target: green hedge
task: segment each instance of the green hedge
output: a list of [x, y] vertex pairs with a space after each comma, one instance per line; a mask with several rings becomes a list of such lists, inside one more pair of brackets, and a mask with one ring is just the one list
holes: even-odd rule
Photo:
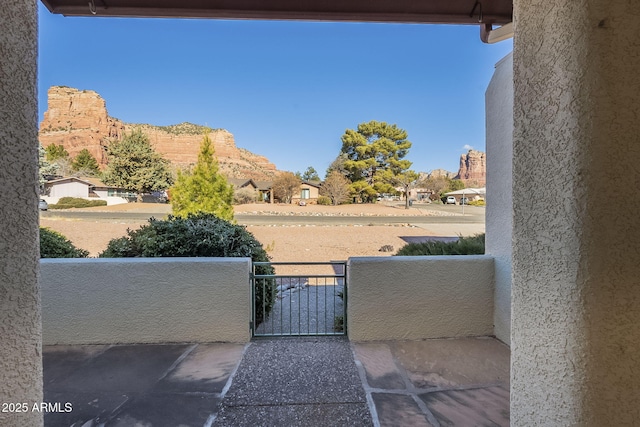
[[483, 233], [469, 237], [460, 237], [457, 241], [453, 242], [432, 241], [420, 243], [410, 243], [401, 248], [395, 255], [400, 256], [442, 255], [464, 255], [485, 254], [485, 234]]
[[77, 248], [64, 236], [61, 234], [48, 228], [40, 227], [40, 258], [84, 258], [88, 256], [89, 252], [85, 250]]
[[88, 200], [81, 198], [67, 197], [63, 197], [58, 200], [58, 203], [54, 204], [51, 204], [47, 207], [50, 209], [60, 209], [79, 208], [83, 208], [99, 206], [107, 206], [107, 202], [104, 200]]
[[[166, 220], [149, 219], [149, 223], [136, 230], [127, 230], [127, 236], [111, 240], [106, 250], [98, 256], [106, 258], [133, 257], [247, 257], [260, 262], [269, 261], [269, 257], [260, 242], [243, 226], [230, 223], [211, 214], [191, 214], [186, 218], [181, 218], [170, 215]], [[275, 301], [276, 291], [275, 279], [263, 280], [266, 285], [264, 290], [256, 283], [255, 295], [256, 313], [256, 320], [258, 324], [268, 315]], [[270, 266], [258, 266], [255, 274], [274, 274], [274, 269]]]
[[320, 205], [332, 205], [332, 202], [330, 198], [326, 196], [320, 195], [317, 199], [317, 204]]

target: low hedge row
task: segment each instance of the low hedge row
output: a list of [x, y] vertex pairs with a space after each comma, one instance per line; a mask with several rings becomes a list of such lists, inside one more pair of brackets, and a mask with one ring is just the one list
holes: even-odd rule
[[81, 198], [67, 197], [63, 197], [58, 200], [58, 203], [55, 204], [51, 204], [47, 207], [50, 209], [61, 209], [78, 208], [82, 208], [100, 206], [107, 206], [107, 202], [104, 200], [89, 200]]
[[40, 258], [84, 258], [88, 256], [89, 252], [85, 250], [76, 247], [64, 236], [62, 234], [45, 227], [40, 227]]
[[451, 242], [435, 241], [431, 241], [420, 243], [410, 243], [401, 248], [396, 254], [398, 256], [411, 256], [434, 255], [473, 255], [485, 253], [485, 234], [484, 233], [469, 237], [460, 237], [457, 241]]

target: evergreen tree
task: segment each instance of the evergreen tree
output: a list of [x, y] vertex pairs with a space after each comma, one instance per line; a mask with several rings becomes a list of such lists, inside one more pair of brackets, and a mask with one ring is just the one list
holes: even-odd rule
[[103, 180], [106, 184], [113, 185], [137, 193], [138, 201], [142, 201], [142, 194], [157, 191], [163, 191], [170, 187], [173, 181], [173, 177], [167, 160], [154, 150], [149, 141], [148, 136], [138, 129], [125, 136], [122, 141], [113, 141], [106, 150], [109, 161], [107, 168], [103, 175]]
[[53, 143], [45, 148], [45, 157], [48, 162], [53, 162], [59, 159], [69, 159], [69, 154], [66, 150], [62, 144], [58, 145]]
[[384, 122], [371, 121], [359, 124], [357, 130], [347, 129], [342, 137], [342, 146], [341, 153], [345, 155], [344, 168], [349, 172], [347, 176], [353, 184], [351, 189], [356, 193], [360, 194], [363, 201], [370, 201], [376, 193], [384, 193], [396, 191], [389, 182], [391, 177], [401, 174], [411, 166], [411, 161], [403, 160], [412, 144], [407, 138], [407, 132], [394, 124], [390, 125]]
[[310, 165], [300, 177], [302, 181], [320, 181], [320, 178], [316, 170], [311, 166]]
[[99, 166], [97, 161], [94, 156], [90, 153], [88, 149], [84, 148], [78, 154], [71, 163], [72, 170], [78, 173], [83, 175], [94, 176], [99, 174]]
[[186, 218], [189, 214], [209, 213], [225, 220], [233, 221], [233, 187], [229, 184], [224, 176], [220, 174], [214, 148], [208, 134], [205, 133], [198, 156], [198, 160], [192, 171], [183, 172], [179, 171], [175, 185], [170, 189], [170, 199], [174, 216]]
[[59, 169], [58, 165], [54, 163], [50, 163], [46, 158], [46, 151], [40, 144], [38, 149], [39, 177], [39, 182], [42, 192], [44, 184], [48, 178], [56, 175]]
[[331, 172], [335, 171], [339, 172], [342, 176], [349, 176], [350, 172], [345, 168], [345, 161], [348, 160], [347, 155], [341, 152], [326, 170], [325, 177], [326, 179], [331, 173]]
[[445, 192], [449, 192], [461, 190], [465, 188], [465, 182], [459, 179], [450, 179], [448, 183], [448, 187]]
[[70, 156], [62, 144], [57, 145], [58, 144], [53, 143], [44, 148], [44, 158], [49, 164], [54, 165], [57, 169], [57, 175], [67, 176], [71, 174], [72, 170], [71, 165], [71, 161]]

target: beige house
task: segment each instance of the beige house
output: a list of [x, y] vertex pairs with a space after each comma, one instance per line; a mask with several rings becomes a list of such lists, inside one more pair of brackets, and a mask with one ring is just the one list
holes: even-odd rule
[[54, 202], [63, 197], [73, 197], [78, 198], [93, 199], [97, 198], [106, 200], [109, 205], [114, 204], [125, 203], [136, 197], [135, 193], [116, 187], [105, 184], [97, 178], [91, 177], [64, 177], [45, 182], [44, 187], [45, 199], [50, 202]]
[[[273, 181], [253, 181], [252, 179], [234, 178], [227, 178], [228, 182], [233, 185], [235, 190], [247, 188], [252, 189], [258, 193], [258, 200], [268, 203], [272, 203], [274, 202], [272, 189]], [[308, 204], [312, 204], [316, 203], [319, 195], [320, 182], [312, 181], [303, 181], [300, 186], [300, 191], [292, 197], [292, 203], [299, 204], [303, 202]]]
[[445, 193], [446, 196], [454, 196], [456, 199], [456, 203], [460, 204], [461, 200], [464, 198], [467, 202], [480, 200], [484, 200], [486, 196], [486, 188], [467, 188], [459, 190]]
[[292, 196], [292, 203], [297, 204], [316, 204], [319, 196], [319, 191], [321, 183], [317, 181], [302, 181], [299, 194]]
[[52, 198], [71, 197], [84, 198], [88, 198], [94, 184], [86, 180], [75, 177], [67, 177], [52, 180], [45, 182], [44, 187], [46, 195]]
[[253, 190], [256, 194], [256, 200], [269, 203], [273, 203], [272, 191], [271, 190], [272, 185], [272, 181], [254, 181], [253, 179], [235, 178], [227, 178], [227, 181], [234, 186], [234, 190], [244, 189], [248, 189]]

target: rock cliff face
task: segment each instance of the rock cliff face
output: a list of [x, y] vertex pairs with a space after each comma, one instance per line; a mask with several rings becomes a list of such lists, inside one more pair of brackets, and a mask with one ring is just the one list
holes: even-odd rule
[[438, 178], [442, 177], [447, 178], [451, 178], [451, 179], [455, 178], [456, 174], [452, 172], [450, 172], [444, 169], [435, 169], [426, 175], [430, 178]]
[[[72, 158], [85, 148], [97, 159], [102, 169], [106, 166], [107, 160], [105, 152], [110, 141], [122, 139], [125, 134], [136, 128], [141, 128], [148, 136], [156, 151], [160, 153], [176, 167], [184, 167], [196, 162], [202, 136], [203, 127], [186, 123], [170, 126], [162, 126], [127, 124], [108, 116], [105, 101], [94, 91], [81, 91], [73, 88], [54, 86], [48, 90], [48, 109], [40, 126], [39, 139], [44, 147], [54, 143], [58, 145], [62, 144]], [[215, 129], [208, 134], [214, 145], [221, 172], [229, 177], [259, 180], [272, 180], [277, 172], [276, 167], [267, 158], [236, 147], [233, 135], [224, 129]]]
[[460, 162], [460, 168], [456, 177], [456, 178], [464, 181], [468, 186], [481, 187], [486, 185], [486, 153], [474, 150], [469, 150], [468, 153], [461, 155]]
[[54, 86], [48, 90], [48, 109], [44, 114], [44, 119], [40, 125], [39, 140], [44, 147], [53, 143], [62, 144], [72, 157], [86, 147], [103, 167], [106, 163], [105, 148], [110, 139], [120, 139], [124, 134], [125, 128], [123, 123], [108, 116], [105, 102], [95, 91], [81, 91], [71, 88]]

